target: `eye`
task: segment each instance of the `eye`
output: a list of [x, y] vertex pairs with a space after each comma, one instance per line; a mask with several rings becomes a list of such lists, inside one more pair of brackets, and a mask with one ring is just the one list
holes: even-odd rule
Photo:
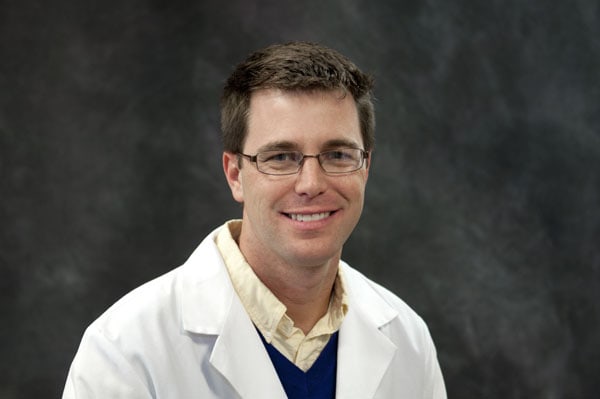
[[263, 162], [277, 163], [284, 162], [296, 162], [300, 159], [301, 155], [299, 153], [291, 151], [267, 151], [259, 154], [259, 159]]
[[322, 154], [324, 160], [335, 161], [341, 161], [354, 160], [356, 157], [356, 149], [339, 149], [337, 150], [328, 151]]

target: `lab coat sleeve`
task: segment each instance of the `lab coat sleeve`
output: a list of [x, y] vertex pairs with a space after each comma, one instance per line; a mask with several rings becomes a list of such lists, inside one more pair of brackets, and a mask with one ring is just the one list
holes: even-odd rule
[[92, 326], [87, 330], [82, 339], [80, 346], [69, 371], [62, 398], [67, 399], [118, 398], [137, 399], [149, 399], [153, 397], [151, 392], [152, 388], [147, 386], [144, 382], [143, 375], [128, 361], [114, 344], [105, 338], [101, 331], [94, 330]]

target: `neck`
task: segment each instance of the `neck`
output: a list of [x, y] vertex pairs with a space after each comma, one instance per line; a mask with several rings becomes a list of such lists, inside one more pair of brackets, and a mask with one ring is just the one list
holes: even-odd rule
[[286, 314], [294, 321], [294, 325], [299, 328], [306, 334], [312, 329], [319, 319], [325, 315], [328, 309], [333, 288], [338, 270], [339, 256], [322, 265], [309, 267], [285, 265], [276, 263], [256, 262], [247, 259], [250, 265], [258, 277], [267, 287], [287, 308]]
[[312, 268], [308, 270], [287, 270], [285, 274], [276, 274], [256, 272], [260, 279], [287, 308], [287, 315], [294, 321], [294, 325], [307, 334], [326, 313], [329, 307], [330, 300], [337, 273], [338, 261], [336, 261], [318, 268]]

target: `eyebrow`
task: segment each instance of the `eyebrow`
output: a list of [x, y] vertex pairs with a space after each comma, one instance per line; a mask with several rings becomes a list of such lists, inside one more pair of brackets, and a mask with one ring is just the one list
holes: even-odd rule
[[290, 141], [273, 141], [275, 142], [270, 142], [258, 148], [257, 152], [270, 151], [280, 151], [278, 150], [290, 151], [297, 150], [298, 148], [297, 144], [294, 143]]
[[[258, 148], [257, 152], [272, 151], [299, 151], [298, 144], [290, 141], [275, 141], [266, 144]], [[355, 148], [360, 149], [361, 147], [358, 143], [352, 140], [340, 139], [334, 139], [326, 142], [322, 147], [321, 151], [324, 151], [337, 148]]]
[[342, 139], [333, 139], [335, 140], [331, 140], [327, 141], [323, 147], [323, 149], [342, 148], [354, 148], [358, 149], [362, 147], [356, 142], [352, 140]]

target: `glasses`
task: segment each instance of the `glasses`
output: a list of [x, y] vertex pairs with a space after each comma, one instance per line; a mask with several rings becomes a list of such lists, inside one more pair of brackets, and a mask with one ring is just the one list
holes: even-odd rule
[[324, 172], [328, 174], [341, 174], [353, 172], [359, 170], [364, 164], [365, 159], [369, 158], [369, 152], [355, 148], [342, 148], [340, 149], [331, 150], [312, 155], [307, 155], [297, 151], [266, 151], [260, 152], [255, 155], [250, 155], [239, 153], [237, 154], [242, 156], [255, 163], [258, 171], [265, 174], [272, 175], [289, 175], [298, 173], [302, 166], [305, 158], [316, 158]]

